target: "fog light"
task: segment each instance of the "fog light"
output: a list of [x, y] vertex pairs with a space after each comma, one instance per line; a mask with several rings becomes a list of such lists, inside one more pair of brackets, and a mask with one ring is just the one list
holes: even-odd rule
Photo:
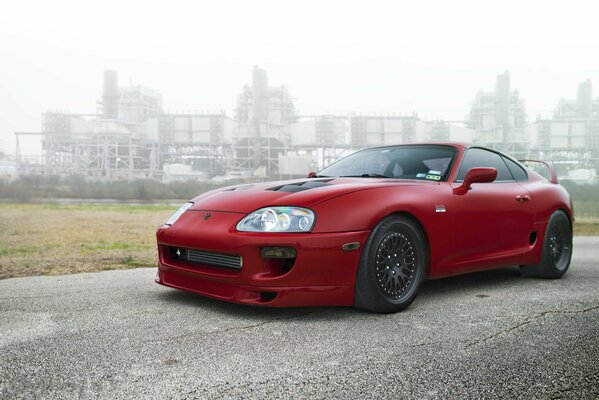
[[296, 258], [296, 252], [295, 248], [291, 247], [262, 247], [260, 253], [263, 258], [285, 259]]

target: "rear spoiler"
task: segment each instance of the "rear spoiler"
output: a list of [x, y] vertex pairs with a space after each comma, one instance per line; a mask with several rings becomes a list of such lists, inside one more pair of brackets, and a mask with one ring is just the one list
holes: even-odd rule
[[535, 160], [517, 160], [523, 163], [538, 163], [542, 164], [546, 167], [548, 172], [549, 178], [548, 178], [551, 183], [558, 184], [558, 180], [556, 171], [554, 165], [550, 163], [545, 161]]

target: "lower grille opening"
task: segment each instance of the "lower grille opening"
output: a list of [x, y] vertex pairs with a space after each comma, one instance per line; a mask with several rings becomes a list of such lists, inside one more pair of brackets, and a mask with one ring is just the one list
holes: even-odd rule
[[284, 259], [284, 262], [281, 268], [282, 272], [282, 273], [286, 273], [290, 271], [294, 264], [295, 260], [295, 258], [286, 258], [288, 259]]
[[271, 301], [275, 299], [277, 295], [277, 292], [268, 292], [264, 291], [260, 293], [260, 300], [263, 302], [267, 302]]
[[286, 246], [264, 246], [266, 247], [261, 247], [260, 252], [261, 257], [269, 261], [272, 272], [277, 275], [286, 274], [291, 270], [296, 260], [297, 252], [294, 247]]
[[537, 235], [536, 231], [532, 231], [529, 238], [529, 244], [531, 245], [535, 243], [537, 236]]
[[169, 246], [169, 255], [172, 260], [186, 262], [186, 263], [210, 266], [240, 270], [242, 267], [242, 259], [240, 255], [219, 253], [199, 250]]

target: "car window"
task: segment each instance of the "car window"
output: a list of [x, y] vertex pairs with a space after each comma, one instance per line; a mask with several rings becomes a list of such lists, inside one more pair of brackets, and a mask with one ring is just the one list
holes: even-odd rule
[[516, 181], [524, 181], [528, 180], [528, 177], [526, 172], [524, 168], [517, 163], [506, 157], [502, 157], [509, 169], [512, 175]]
[[513, 178], [508, 168], [500, 155], [496, 153], [480, 148], [473, 148], [468, 149], [462, 161], [456, 180], [463, 181], [464, 178], [468, 170], [475, 167], [489, 167], [497, 169], [497, 176], [496, 181], [513, 181]]
[[335, 164], [337, 170], [340, 175], [351, 175], [374, 174], [385, 174], [385, 172], [388, 168], [390, 164], [390, 160], [381, 153], [379, 152], [364, 152], [363, 156], [359, 158], [346, 158], [340, 161]]
[[393, 146], [369, 149], [357, 152], [335, 163], [319, 172], [318, 176], [361, 176], [365, 174], [379, 175], [397, 179], [417, 179], [437, 181], [445, 181], [457, 151], [454, 147], [442, 145], [406, 145], [404, 146]]
[[423, 160], [423, 164], [430, 170], [440, 171], [444, 174], [448, 169], [450, 164], [451, 164], [452, 158], [450, 157], [443, 157], [441, 158], [437, 158], [433, 159]]

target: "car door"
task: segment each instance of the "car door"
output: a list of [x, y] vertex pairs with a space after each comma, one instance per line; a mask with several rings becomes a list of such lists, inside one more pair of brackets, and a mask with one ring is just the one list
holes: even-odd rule
[[469, 169], [475, 167], [489, 167], [498, 169], [496, 181], [489, 183], [474, 183], [469, 191], [454, 191], [453, 207], [456, 228], [455, 243], [455, 264], [460, 264], [476, 262], [492, 263], [492, 261], [511, 256], [523, 251], [529, 246], [529, 239], [534, 223], [534, 209], [531, 195], [513, 176], [501, 155], [485, 148], [469, 148], [463, 157], [456, 179], [452, 184], [453, 189], [459, 187]]

